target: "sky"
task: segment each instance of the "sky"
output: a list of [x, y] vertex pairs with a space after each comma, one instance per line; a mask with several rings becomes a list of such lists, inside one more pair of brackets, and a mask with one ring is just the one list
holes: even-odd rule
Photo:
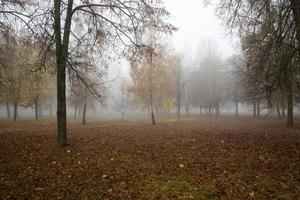
[[[207, 39], [211, 39], [215, 41], [219, 47], [218, 52], [221, 52], [224, 59], [235, 53], [234, 52], [234, 37], [230, 35], [228, 29], [224, 26], [224, 22], [216, 16], [214, 8], [211, 6], [204, 6], [203, 1], [205, 0], [164, 0], [165, 8], [169, 11], [171, 15], [169, 20], [174, 26], [178, 28], [176, 32], [170, 36], [171, 44], [173, 45], [177, 52], [183, 55], [184, 63], [190, 65], [187, 67], [196, 67], [192, 66], [195, 60], [195, 56], [197, 56], [197, 49], [201, 48], [200, 44], [201, 40]], [[129, 67], [127, 62], [121, 62], [121, 64], [117, 64], [118, 68], [114, 70], [110, 73], [115, 77], [117, 73], [117, 77], [129, 77]]]
[[204, 6], [203, 0], [186, 0], [182, 1], [170, 0], [165, 0], [165, 7], [171, 14], [170, 20], [172, 24], [176, 26], [179, 30], [172, 35], [171, 39], [173, 44], [177, 51], [184, 54], [196, 52], [199, 47], [201, 39], [209, 38], [215, 40], [219, 47], [224, 57], [228, 57], [234, 53], [234, 37], [229, 34], [225, 27], [223, 22], [216, 16], [214, 8], [211, 6]]

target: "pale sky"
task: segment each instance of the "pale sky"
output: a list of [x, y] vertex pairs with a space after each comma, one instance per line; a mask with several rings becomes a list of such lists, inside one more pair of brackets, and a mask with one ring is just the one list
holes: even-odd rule
[[220, 50], [225, 57], [229, 56], [234, 53], [233, 47], [234, 45], [232, 40], [233, 37], [229, 35], [224, 25], [222, 25], [223, 22], [215, 15], [215, 11], [211, 6], [205, 7], [203, 4], [203, 0], [187, 0], [181, 1], [177, 0], [165, 0], [165, 6], [167, 10], [171, 13], [171, 23], [179, 29], [172, 37], [173, 44], [177, 51], [185, 54], [195, 52], [199, 45], [201, 40], [205, 38], [209, 38], [214, 39], [220, 48]]
[[[224, 59], [235, 53], [234, 52], [234, 48], [233, 37], [228, 34], [228, 29], [221, 23], [223, 23], [215, 14], [214, 8], [210, 6], [206, 7], [203, 4], [203, 0], [164, 0], [165, 7], [171, 14], [170, 18], [170, 22], [179, 29], [179, 30], [170, 37], [173, 45], [177, 52], [183, 55], [186, 64], [189, 63], [193, 64], [195, 56], [197, 56], [197, 49], [199, 48], [201, 40], [206, 39], [214, 39], [218, 46], [219, 47], [218, 52], [222, 53]], [[123, 77], [129, 77], [129, 65], [125, 62], [121, 62], [122, 64], [118, 64], [119, 67], [111, 73], [111, 74]]]

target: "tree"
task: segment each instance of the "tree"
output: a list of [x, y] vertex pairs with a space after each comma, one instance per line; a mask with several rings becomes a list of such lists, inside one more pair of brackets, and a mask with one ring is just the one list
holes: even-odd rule
[[142, 104], [146, 107], [150, 109], [151, 120], [153, 125], [156, 125], [154, 109], [155, 105], [163, 106], [161, 104], [164, 100], [160, 101], [160, 99], [167, 99], [174, 94], [173, 91], [174, 91], [172, 79], [174, 76], [174, 66], [170, 58], [174, 57], [168, 57], [167, 50], [163, 47], [157, 46], [156, 52], [153, 49], [142, 51], [131, 61], [131, 67], [130, 74], [133, 81], [132, 85], [129, 87], [129, 91], [135, 95]]
[[[259, 0], [249, 1], [233, 0], [220, 1], [218, 9], [220, 15], [225, 16], [226, 21], [232, 29], [237, 29], [242, 41], [248, 67], [252, 69], [252, 74], [256, 74], [260, 79], [262, 76], [261, 88], [264, 90], [259, 95], [265, 95], [270, 107], [271, 103], [272, 94], [279, 90], [286, 96], [288, 104], [288, 110], [287, 125], [293, 125], [293, 102], [296, 89], [299, 88], [298, 80], [299, 76], [299, 43], [300, 39], [299, 8], [299, 3], [293, 0], [283, 1]], [[260, 111], [256, 109], [260, 102], [254, 99], [254, 114]]]
[[198, 64], [198, 69], [191, 74], [190, 86], [190, 90], [192, 94], [190, 98], [191, 104], [200, 108], [200, 113], [202, 113], [202, 108], [206, 108], [206, 112], [210, 117], [212, 114], [214, 109], [217, 116], [219, 115], [220, 111], [219, 105], [221, 98], [221, 89], [222, 75], [220, 67], [222, 62], [220, 54], [218, 53], [216, 44], [211, 40], [204, 40], [199, 48], [197, 64]]
[[115, 109], [119, 112], [121, 113], [121, 121], [124, 122], [125, 115], [129, 106], [130, 92], [129, 94], [128, 88], [129, 90], [129, 85], [127, 81], [125, 79], [121, 79], [119, 89], [120, 94], [118, 96], [115, 100]]
[[[84, 0], [80, 0], [76, 1], [72, 0], [54, 0], [52, 1], [38, 1], [31, 5], [22, 4], [22, 13], [20, 7], [15, 7], [12, 11], [8, 5], [2, 6], [0, 13], [17, 17], [21, 23], [25, 24], [31, 32], [45, 36], [48, 40], [46, 47], [55, 44], [56, 71], [57, 91], [57, 142], [60, 147], [66, 146], [67, 142], [66, 109], [66, 68], [75, 69], [69, 64], [74, 56], [71, 54], [77, 50], [83, 43], [91, 49], [95, 49], [100, 42], [104, 40], [112, 46], [117, 48], [121, 45], [127, 47], [131, 44], [135, 46], [143, 46], [142, 34], [147, 27], [157, 31], [170, 32], [174, 30], [173, 26], [163, 21], [169, 14], [162, 5], [161, 1], [143, 0], [144, 1], [136, 0], [105, 0], [100, 2], [95, 0], [88, 1]], [[7, 1], [8, 3], [12, 4], [15, 2]], [[71, 25], [75, 25], [81, 28], [77, 28]]]
[[174, 80], [175, 78], [176, 96], [176, 101], [177, 113], [177, 117], [178, 121], [180, 119], [180, 115], [182, 100], [182, 94], [184, 87], [184, 83], [183, 70], [181, 62], [178, 56], [174, 56], [173, 60], [173, 64], [175, 69], [175, 75]]
[[13, 118], [15, 122], [18, 115], [18, 105], [24, 101], [25, 91], [26, 93], [25, 84], [28, 79], [29, 75], [28, 68], [28, 61], [29, 53], [27, 47], [22, 39], [19, 40], [10, 33], [8, 32], [5, 37], [4, 46], [3, 48], [6, 54], [2, 54], [2, 64], [0, 72], [0, 85], [1, 95], [2, 101], [6, 102], [7, 106], [8, 116], [10, 115], [9, 110], [9, 103], [13, 103]]

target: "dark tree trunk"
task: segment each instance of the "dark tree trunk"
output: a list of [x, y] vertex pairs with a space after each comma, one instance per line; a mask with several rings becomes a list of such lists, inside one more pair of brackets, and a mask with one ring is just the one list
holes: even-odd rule
[[67, 132], [66, 117], [66, 68], [68, 52], [69, 42], [69, 38], [71, 29], [72, 15], [73, 4], [73, 0], [68, 0], [67, 11], [64, 28], [63, 38], [62, 40], [61, 14], [61, 0], [54, 0], [54, 30], [56, 50], [57, 86], [57, 142], [60, 147], [63, 147], [67, 145], [67, 135], [66, 130]]
[[281, 109], [282, 117], [285, 118], [286, 116], [285, 110], [286, 108], [286, 104], [284, 99], [282, 99], [281, 105]]
[[156, 124], [154, 112], [152, 107], [151, 109], [151, 115], [152, 125], [155, 125]]
[[14, 110], [13, 117], [14, 121], [16, 121], [18, 114], [18, 102], [15, 101], [13, 105], [14, 105]]
[[6, 102], [7, 118], [11, 119], [9, 118], [11, 118], [10, 107], [9, 102]]
[[200, 116], [202, 116], [203, 115], [201, 106], [199, 109], [200, 111]]
[[67, 128], [66, 123], [66, 97], [65, 72], [65, 66], [63, 65], [58, 65], [57, 74], [57, 128], [58, 132], [57, 141], [59, 146], [62, 147], [66, 146], [67, 142], [67, 138], [66, 129]]
[[38, 110], [39, 112], [38, 113], [39, 117], [43, 117], [43, 107], [42, 103], [38, 103]]
[[86, 123], [86, 115], [87, 103], [85, 102], [83, 106], [82, 120], [82, 124], [85, 125]]
[[34, 103], [35, 115], [35, 119], [38, 119], [38, 98], [37, 95], [34, 99]]
[[256, 104], [257, 106], [256, 105], [257, 111], [256, 110], [257, 113], [256, 114], [259, 118], [260, 114], [260, 101], [258, 100]]
[[293, 17], [295, 22], [296, 33], [297, 45], [298, 53], [298, 57], [300, 54], [299, 50], [300, 38], [300, 5], [299, 0], [290, 0], [291, 5], [291, 9], [293, 13]]
[[292, 126], [294, 124], [293, 117], [293, 93], [290, 89], [290, 91], [288, 91], [287, 98], [287, 105], [288, 103], [287, 112], [287, 125]]

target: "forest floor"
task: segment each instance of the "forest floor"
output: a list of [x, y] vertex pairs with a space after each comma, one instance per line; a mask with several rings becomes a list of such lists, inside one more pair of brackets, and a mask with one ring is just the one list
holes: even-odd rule
[[85, 126], [81, 125], [78, 121], [69, 121], [68, 130], [68, 139], [70, 145], [65, 148], [56, 148], [56, 124], [54, 119], [28, 120], [20, 120], [15, 123], [7, 120], [0, 120], [0, 199], [118, 199], [122, 200], [131, 199], [223, 199], [280, 199], [293, 200], [300, 199], [300, 123], [293, 128], [287, 128], [282, 120], [262, 118], [256, 119], [248, 117], [231, 118], [212, 118], [184, 119], [179, 122], [175, 120], [164, 120], [153, 126], [146, 122], [134, 122], [94, 121]]

